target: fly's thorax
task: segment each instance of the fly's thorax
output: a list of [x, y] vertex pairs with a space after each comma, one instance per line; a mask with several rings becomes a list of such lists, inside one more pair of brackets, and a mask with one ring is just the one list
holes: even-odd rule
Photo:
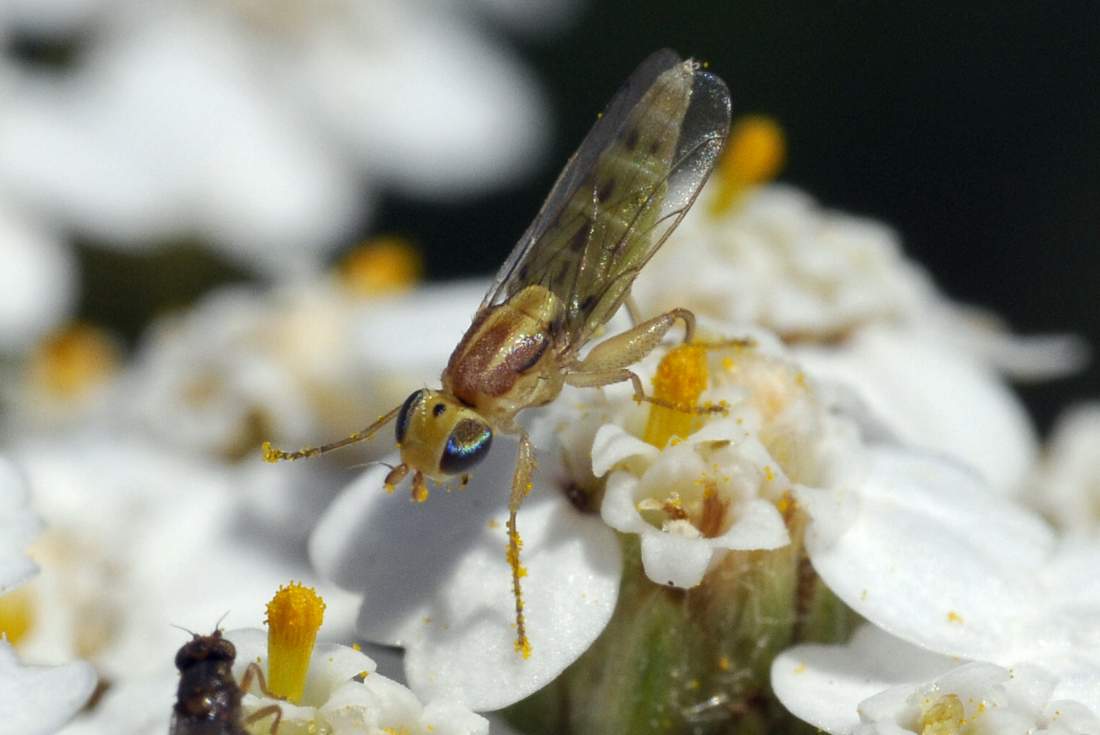
[[485, 457], [490, 447], [493, 433], [489, 424], [478, 412], [441, 391], [422, 389], [411, 394], [403, 405], [397, 417], [395, 431], [403, 463], [413, 470], [417, 470], [433, 480], [442, 481], [449, 477], [465, 473]]
[[443, 389], [465, 404], [474, 407], [497, 425], [508, 425], [516, 412], [523, 408], [548, 402], [560, 392], [562, 383], [554, 342], [555, 331], [561, 322], [564, 307], [555, 294], [540, 285], [529, 285], [502, 304], [485, 308], [479, 313], [453, 353], [443, 374]]

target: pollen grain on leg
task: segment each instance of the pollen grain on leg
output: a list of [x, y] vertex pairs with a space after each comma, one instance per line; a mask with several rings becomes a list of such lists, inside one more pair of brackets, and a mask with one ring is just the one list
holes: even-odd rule
[[531, 651], [531, 645], [526, 633], [526, 622], [524, 612], [525, 606], [522, 595], [520, 580], [527, 575], [527, 571], [520, 561], [520, 554], [523, 544], [522, 539], [518, 533], [515, 522], [514, 513], [507, 523], [509, 542], [506, 553], [506, 559], [512, 571], [513, 587], [513, 594], [515, 602], [516, 624], [517, 635], [514, 645], [515, 651], [525, 659], [529, 658]]

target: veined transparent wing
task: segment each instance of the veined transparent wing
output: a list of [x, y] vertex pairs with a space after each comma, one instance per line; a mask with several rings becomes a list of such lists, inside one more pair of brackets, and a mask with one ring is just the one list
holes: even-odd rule
[[722, 80], [666, 49], [647, 57], [621, 88], [562, 172], [538, 215], [501, 269], [482, 306], [498, 305], [531, 284], [543, 285], [564, 302], [565, 314], [555, 338], [556, 349], [562, 353], [580, 348], [597, 328], [610, 319], [627, 295], [634, 278], [687, 212], [716, 163], [729, 132], [730, 106], [728, 90]]

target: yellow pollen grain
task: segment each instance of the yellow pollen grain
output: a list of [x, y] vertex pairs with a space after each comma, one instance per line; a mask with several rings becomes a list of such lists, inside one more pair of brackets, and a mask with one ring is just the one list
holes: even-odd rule
[[717, 665], [720, 671], [727, 672], [731, 669], [731, 662], [728, 657], [723, 655], [718, 660]]
[[706, 357], [706, 348], [699, 345], [685, 344], [676, 347], [667, 353], [660, 362], [653, 380], [654, 397], [660, 401], [678, 407], [673, 408], [657, 405], [651, 405], [643, 438], [647, 442], [662, 449], [673, 436], [686, 437], [701, 425], [702, 419], [694, 411], [700, 396], [708, 386], [709, 374]]
[[77, 323], [66, 327], [48, 337], [39, 344], [31, 356], [27, 367], [30, 383], [46, 394], [61, 399], [75, 398], [104, 383], [118, 369], [120, 358], [118, 347], [105, 331], [89, 325]]
[[361, 652], [362, 650], [362, 645], [357, 642], [356, 642], [352, 644], [352, 649], [357, 652]]
[[806, 664], [803, 662], [801, 662], [795, 667], [794, 672], [796, 674], [802, 674], [806, 672], [807, 668]]
[[0, 636], [4, 637], [13, 645], [17, 645], [34, 628], [35, 614], [35, 600], [29, 585], [22, 585], [0, 596]]
[[717, 190], [710, 203], [710, 213], [716, 216], [727, 212], [751, 186], [772, 180], [782, 167], [786, 156], [786, 146], [784, 133], [776, 121], [766, 116], [753, 115], [741, 118], [735, 123], [717, 171]]
[[267, 606], [268, 644], [268, 686], [272, 693], [293, 703], [299, 702], [303, 692], [317, 633], [322, 623], [325, 604], [321, 597], [311, 588], [292, 582], [281, 587]]
[[398, 236], [386, 235], [367, 240], [348, 253], [339, 264], [337, 269], [341, 284], [354, 295], [370, 297], [407, 290], [420, 279], [423, 271], [423, 260], [418, 250], [407, 240]]
[[773, 482], [776, 476], [774, 471], [770, 465], [763, 467], [763, 473], [764, 477], [767, 482]]
[[948, 622], [957, 623], [962, 623], [964, 618], [956, 612], [952, 610], [947, 613], [946, 618]]
[[782, 515], [786, 516], [794, 509], [796, 502], [790, 492], [791, 491], [785, 491], [776, 502], [776, 508]]

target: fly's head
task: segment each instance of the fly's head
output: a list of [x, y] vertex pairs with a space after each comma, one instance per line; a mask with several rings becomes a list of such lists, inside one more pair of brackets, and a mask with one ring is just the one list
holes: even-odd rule
[[398, 482], [411, 470], [417, 473], [413, 489], [415, 500], [425, 477], [441, 482], [455, 476], [463, 476], [486, 456], [492, 443], [493, 432], [487, 421], [478, 413], [444, 392], [426, 389], [422, 389], [410, 394], [396, 416], [395, 434], [401, 453], [402, 464], [390, 472], [385, 484], [391, 487]]

